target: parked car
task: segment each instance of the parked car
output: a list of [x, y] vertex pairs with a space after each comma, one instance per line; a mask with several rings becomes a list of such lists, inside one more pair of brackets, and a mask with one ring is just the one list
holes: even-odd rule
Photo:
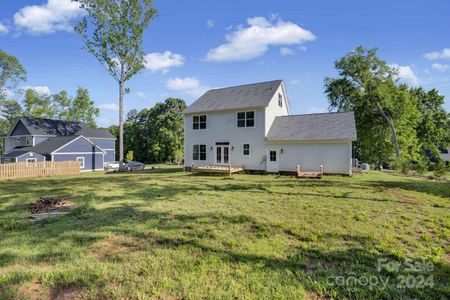
[[125, 170], [129, 171], [140, 170], [144, 170], [145, 166], [144, 163], [132, 161], [125, 164]]
[[120, 165], [120, 163], [116, 161], [117, 162], [111, 162], [106, 164], [104, 168], [106, 170], [104, 171], [115, 172], [119, 171]]

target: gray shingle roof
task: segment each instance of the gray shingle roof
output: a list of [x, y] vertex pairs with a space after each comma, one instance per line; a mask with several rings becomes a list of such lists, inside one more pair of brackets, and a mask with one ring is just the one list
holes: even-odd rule
[[78, 135], [82, 135], [89, 138], [103, 138], [114, 139], [115, 137], [106, 129], [99, 129], [89, 128], [86, 124], [79, 122], [75, 122], [38, 118], [34, 118], [22, 117], [18, 119], [24, 124], [27, 129], [32, 135], [50, 135], [63, 136]]
[[281, 80], [272, 81], [252, 84], [216, 89], [209, 90], [188, 107], [186, 108], [185, 113], [193, 113], [243, 108], [260, 107], [267, 106], [279, 86], [283, 82]]
[[[73, 135], [71, 136], [67, 136], [53, 137], [36, 145], [33, 147], [24, 147], [16, 148], [12, 151], [21, 151], [25, 153], [30, 151], [45, 155], [49, 154], [55, 150], [63, 146], [73, 140], [79, 137], [80, 136]], [[9, 156], [11, 152], [7, 154]]]
[[27, 153], [31, 151], [17, 150], [13, 150], [15, 151], [8, 152], [10, 153], [2, 154], [0, 157], [3, 158], [15, 158]]
[[312, 141], [335, 140], [349, 140], [354, 141], [357, 139], [355, 122], [353, 112], [347, 112], [343, 113], [327, 113], [303, 115], [296, 115], [276, 117], [266, 137], [268, 141]]

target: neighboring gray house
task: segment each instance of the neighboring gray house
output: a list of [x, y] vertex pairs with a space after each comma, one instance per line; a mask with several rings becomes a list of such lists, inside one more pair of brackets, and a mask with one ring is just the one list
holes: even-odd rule
[[444, 161], [450, 161], [450, 145], [449, 147], [441, 152], [441, 154], [440, 158]]
[[66, 161], [75, 160], [80, 162], [81, 171], [103, 170], [104, 164], [115, 161], [115, 138], [107, 129], [97, 129], [89, 128], [86, 124], [78, 122], [71, 122], [47, 119], [19, 117], [3, 140], [4, 154], [0, 155], [1, 163], [23, 162], [56, 161]]
[[246, 170], [273, 172], [294, 172], [298, 163], [303, 171], [319, 171], [322, 164], [325, 173], [351, 174], [352, 142], [356, 140], [356, 130], [353, 112], [343, 113], [327, 113], [304, 115], [291, 115], [289, 101], [283, 80], [281, 80], [210, 90], [203, 95], [185, 110], [185, 167], [208, 165], [221, 165], [244, 166]]

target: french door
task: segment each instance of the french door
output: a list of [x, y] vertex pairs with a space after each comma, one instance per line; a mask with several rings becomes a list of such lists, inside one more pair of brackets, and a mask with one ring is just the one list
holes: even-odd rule
[[230, 163], [229, 150], [229, 142], [217, 142], [216, 145], [216, 165], [227, 165]]

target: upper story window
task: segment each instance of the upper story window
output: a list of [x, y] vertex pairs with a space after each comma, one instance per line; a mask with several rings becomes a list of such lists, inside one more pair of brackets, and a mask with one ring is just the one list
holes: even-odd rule
[[207, 116], [205, 115], [200, 115], [198, 116], [193, 116], [193, 130], [205, 129], [208, 127], [206, 126], [207, 120]]
[[33, 144], [33, 137], [26, 137], [26, 145], [28, 146], [32, 146]]
[[250, 127], [254, 127], [255, 125], [255, 112], [253, 111], [248, 111], [246, 112], [237, 112], [237, 127], [239, 128]]
[[279, 93], [278, 96], [278, 105], [281, 107], [283, 107], [283, 97], [281, 93]]

